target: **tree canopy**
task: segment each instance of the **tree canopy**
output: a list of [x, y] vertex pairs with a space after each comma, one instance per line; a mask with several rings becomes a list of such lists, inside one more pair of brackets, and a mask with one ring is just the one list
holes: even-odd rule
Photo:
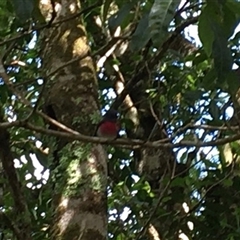
[[[102, 239], [131, 240], [211, 239], [234, 240], [240, 237], [239, 175], [240, 145], [240, 37], [239, 29], [240, 15], [240, 2], [236, 0], [144, 0], [67, 1], [21, 0], [0, 0], [0, 171], [0, 227], [1, 239]], [[100, 117], [110, 108], [116, 109], [120, 115], [121, 129], [119, 138], [113, 140], [94, 136]], [[88, 231], [95, 221], [96, 232]], [[81, 222], [76, 230], [77, 221]]]

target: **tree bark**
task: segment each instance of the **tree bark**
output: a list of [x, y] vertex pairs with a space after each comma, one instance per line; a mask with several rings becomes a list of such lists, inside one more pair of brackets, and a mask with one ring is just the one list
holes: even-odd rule
[[[45, 79], [44, 108], [51, 117], [71, 128], [87, 135], [93, 135], [94, 129], [92, 122], [96, 112], [99, 112], [97, 100], [98, 99], [96, 74], [93, 63], [89, 53], [89, 48], [85, 28], [81, 16], [73, 18], [67, 21], [63, 20], [80, 12], [81, 8], [77, 0], [66, 1], [62, 0], [55, 5], [56, 17], [52, 23], [55, 23], [61, 20], [61, 24], [56, 24], [48, 30], [42, 33], [43, 43], [44, 47], [42, 52], [43, 64], [43, 68], [47, 74], [58, 70], [54, 76], [49, 79]], [[105, 151], [101, 145], [85, 144], [77, 142], [70, 142], [60, 139], [56, 139], [50, 150], [52, 156], [51, 179], [53, 186], [53, 215], [52, 224], [50, 228], [51, 235], [51, 239], [80, 239], [84, 240], [91, 239], [95, 239], [102, 240], [107, 238], [107, 199], [106, 195], [107, 179], [107, 168]], [[46, 19], [51, 18], [52, 7], [50, 2], [42, 1], [41, 6], [42, 12]], [[64, 67], [59, 69], [59, 65]], [[47, 139], [49, 144], [51, 139]], [[72, 61], [71, 65], [68, 61]]]

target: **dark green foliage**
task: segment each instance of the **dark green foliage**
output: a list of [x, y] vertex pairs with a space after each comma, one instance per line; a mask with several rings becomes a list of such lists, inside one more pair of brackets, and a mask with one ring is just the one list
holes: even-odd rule
[[[116, 51], [108, 57], [101, 68], [97, 69], [97, 75], [99, 86], [99, 99], [102, 109], [112, 104], [114, 100], [109, 94], [117, 81], [122, 80], [126, 85], [137, 75], [137, 80], [129, 90], [130, 96], [135, 102], [141, 116], [145, 116], [151, 105], [172, 143], [182, 141], [197, 144], [234, 136], [239, 130], [239, 118], [236, 125], [231, 126], [231, 108], [237, 112], [236, 95], [240, 85], [239, 76], [232, 69], [234, 63], [240, 66], [239, 31], [233, 38], [233, 34], [240, 19], [240, 2], [235, 0], [217, 1], [203, 1], [192, 0], [180, 11], [177, 6], [180, 1], [111, 1], [107, 0], [101, 5], [83, 15], [94, 61], [96, 62], [107, 53], [112, 46], [109, 42], [115, 30], [121, 25], [120, 43], [116, 46]], [[175, 161], [180, 170], [173, 176], [158, 176], [161, 182], [159, 191], [153, 188], [144, 175], [139, 173], [138, 159], [132, 150], [108, 146], [108, 181], [109, 239], [147, 239], [143, 230], [148, 229], [148, 223], [160, 222], [161, 238], [167, 240], [176, 239], [179, 230], [185, 233], [189, 239], [218, 239], [235, 240], [239, 239], [239, 202], [240, 198], [239, 191], [239, 144], [235, 137], [230, 145], [227, 156], [223, 143], [206, 148], [194, 147], [182, 147], [175, 149], [176, 156]], [[41, 48], [38, 31], [42, 26], [42, 16], [33, 14], [38, 10], [37, 1], [27, 0], [12, 0], [12, 5], [8, 1], [0, 0], [0, 50], [6, 71], [16, 89], [34, 106], [42, 90], [44, 81], [51, 81], [51, 77], [42, 69]], [[19, 178], [22, 182], [33, 225], [32, 234], [33, 239], [49, 239], [49, 224], [54, 210], [50, 208], [52, 197], [52, 184], [56, 179], [44, 179], [42, 174], [55, 166], [48, 154], [48, 147], [53, 155], [57, 141], [54, 137], [48, 138], [37, 132], [20, 127], [9, 128], [11, 147], [14, 158], [20, 162], [16, 170]], [[0, 78], [0, 104], [4, 117], [4, 121], [27, 120], [36, 126], [49, 129], [49, 125], [37, 114], [32, 112], [32, 108], [21, 101]], [[197, 22], [201, 46], [197, 50], [182, 54], [180, 49], [184, 43], [177, 45], [180, 41], [172, 42], [179, 36], [174, 30], [199, 14]], [[14, 202], [6, 178], [1, 176], [0, 183], [5, 191], [1, 200], [1, 207], [10, 218], [14, 218]], [[122, 113], [122, 126], [127, 133], [133, 131], [134, 123], [124, 115], [128, 110], [123, 107], [118, 110]], [[43, 167], [38, 180], [35, 175], [35, 157]], [[14, 239], [11, 228], [4, 226], [3, 231], [9, 239]], [[57, 169], [56, 177], [62, 177], [66, 172], [61, 169]], [[184, 212], [181, 207], [184, 202], [189, 208], [189, 212]], [[82, 1], [85, 8], [96, 1]], [[102, 26], [95, 23], [98, 16], [102, 21]], [[193, 222], [194, 228], [189, 230], [188, 222]], [[183, 38], [186, 34], [183, 28], [179, 33]], [[42, 148], [36, 146], [37, 141], [42, 141]], [[66, 157], [63, 161], [67, 161], [69, 152], [64, 149]], [[98, 52], [105, 44], [106, 50]], [[134, 136], [141, 136], [141, 128], [138, 133]], [[38, 109], [44, 104], [41, 100]], [[127, 135], [124, 131], [123, 138]], [[118, 73], [116, 66], [120, 69]]]

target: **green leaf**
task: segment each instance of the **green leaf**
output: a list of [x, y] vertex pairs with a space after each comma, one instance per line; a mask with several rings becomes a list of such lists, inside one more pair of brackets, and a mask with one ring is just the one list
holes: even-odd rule
[[30, 18], [33, 10], [33, 1], [31, 0], [12, 0], [13, 5], [17, 16], [21, 22], [24, 22]]
[[194, 52], [195, 59], [194, 57], [193, 61], [193, 65], [197, 65], [207, 60], [207, 56], [205, 51], [203, 49], [199, 49], [197, 53]]
[[227, 76], [230, 72], [232, 68], [233, 62], [230, 49], [228, 48], [228, 44], [227, 40], [223, 35], [220, 26], [216, 25], [218, 24], [213, 24], [212, 27], [214, 31], [215, 37], [215, 39], [213, 43], [213, 47], [212, 52], [213, 50], [214, 66], [217, 73], [218, 81], [221, 82], [225, 81], [225, 80]]
[[117, 236], [116, 240], [119, 240], [126, 239], [126, 235], [122, 233], [121, 233]]
[[237, 142], [232, 142], [230, 143], [230, 147], [231, 147], [235, 154], [240, 155], [240, 146], [239, 142], [235, 141]]
[[217, 105], [215, 100], [212, 100], [209, 105], [209, 112], [214, 120], [218, 120], [220, 116], [220, 110], [218, 106]]
[[130, 44], [130, 48], [133, 52], [141, 50], [147, 44], [151, 37], [149, 33], [149, 31], [147, 31], [149, 22], [148, 15], [147, 13], [146, 16], [145, 14], [141, 20], [140, 20], [138, 25], [132, 37]]
[[109, 8], [112, 2], [112, 0], [105, 0], [102, 6], [101, 11], [101, 12], [103, 23], [105, 23], [105, 21], [106, 21]]
[[176, 177], [178, 178], [174, 178], [171, 184], [171, 187], [183, 187], [187, 184], [185, 184], [185, 179], [181, 177]]
[[240, 15], [240, 5], [239, 1], [237, 1], [227, 0], [226, 5], [231, 11], [235, 13], [238, 19], [239, 19]]
[[199, 100], [203, 94], [204, 92], [200, 90], [194, 90], [192, 91], [186, 91], [184, 94], [185, 99], [188, 101], [192, 104], [197, 100]]
[[233, 180], [231, 179], [224, 179], [225, 180], [221, 183], [226, 187], [229, 187], [233, 185]]
[[108, 25], [109, 23], [109, 28], [114, 31], [117, 27], [121, 25], [124, 20], [129, 17], [130, 13], [130, 11], [134, 5], [131, 2], [129, 3], [124, 4], [122, 8], [115, 14], [109, 18]]
[[150, 12], [149, 17], [149, 24], [150, 34], [152, 38], [153, 43], [157, 46], [159, 47], [164, 41], [165, 40], [168, 33], [168, 30], [170, 22], [172, 21], [175, 14], [175, 11], [177, 7], [180, 3], [182, 1], [178, 0], [164, 0], [166, 1], [159, 0], [155, 0]]
[[136, 197], [137, 197], [139, 201], [147, 202], [149, 199], [150, 201], [148, 193], [144, 190], [140, 189], [140, 191], [139, 189], [136, 195]]
[[211, 28], [210, 23], [210, 15], [207, 7], [205, 7], [202, 12], [199, 18], [199, 23], [198, 27], [199, 37], [203, 45], [205, 51], [208, 57], [210, 57], [212, 52], [212, 47], [214, 39], [214, 35]]
[[240, 84], [239, 77], [236, 73], [235, 71], [231, 71], [229, 75], [228, 76], [227, 80], [228, 90], [232, 95], [235, 95], [238, 90], [239, 90]]
[[33, 175], [34, 175], [34, 171], [36, 170], [34, 166], [33, 165], [32, 159], [31, 158], [28, 152], [25, 156], [25, 157], [27, 161], [27, 168], [30, 174], [31, 173]]
[[209, 169], [213, 168], [217, 168], [219, 166], [217, 162], [210, 161], [209, 159], [202, 159], [203, 163], [207, 166], [205, 167]]
[[224, 7], [223, 3], [219, 4], [214, 1], [209, 1], [207, 7], [204, 8], [200, 17], [199, 24], [199, 35], [204, 47], [206, 53], [209, 57], [213, 54], [214, 62], [214, 66], [217, 73], [218, 81], [223, 82], [231, 70], [233, 62], [230, 49], [228, 47], [228, 37], [232, 34], [236, 24], [236, 18], [234, 13], [228, 8]]
[[214, 90], [216, 87], [216, 70], [214, 69], [210, 69], [212, 70], [208, 71], [204, 78], [203, 77], [202, 86], [207, 90]]
[[37, 159], [44, 168], [48, 168], [49, 166], [49, 162], [48, 157], [44, 154], [38, 149], [35, 149], [34, 153], [36, 154]]
[[34, 19], [35, 20], [36, 20], [40, 23], [45, 23], [45, 19], [44, 16], [43, 16], [41, 11], [39, 7], [39, 0], [35, 0], [37, 1], [34, 1], [33, 12], [32, 10], [32, 15]]
[[235, 13], [230, 7], [231, 6], [225, 5], [223, 9], [223, 18], [222, 25], [224, 33], [224, 37], [225, 35], [228, 39], [233, 34], [235, 29], [239, 23], [239, 19], [240, 20]]

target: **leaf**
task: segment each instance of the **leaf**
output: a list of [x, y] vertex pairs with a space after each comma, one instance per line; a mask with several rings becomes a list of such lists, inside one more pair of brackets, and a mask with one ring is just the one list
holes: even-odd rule
[[211, 100], [210, 104], [209, 105], [209, 112], [214, 120], [218, 120], [220, 116], [220, 110], [218, 106], [217, 105], [215, 100]]
[[207, 57], [206, 53], [203, 49], [199, 49], [197, 53], [194, 53], [194, 57], [195, 56], [193, 60], [193, 65], [197, 65], [205, 61], [206, 59], [207, 61]]
[[128, 177], [129, 175], [129, 170], [127, 166], [126, 166], [122, 168], [121, 171], [120, 176], [121, 174], [122, 179], [124, 179]]
[[25, 153], [25, 157], [27, 160], [27, 168], [30, 174], [31, 173], [33, 175], [34, 175], [34, 171], [36, 170], [34, 166], [31, 158], [28, 152], [26, 155]]
[[240, 145], [237, 141], [235, 142], [231, 142], [230, 144], [231, 152], [232, 150], [235, 154], [240, 155]]
[[226, 5], [230, 10], [236, 14], [239, 19], [240, 16], [240, 6], [239, 2], [230, 0], [227, 0]]
[[126, 235], [122, 233], [121, 233], [117, 236], [116, 240], [119, 240], [126, 239]]
[[6, 103], [6, 102], [9, 97], [10, 92], [9, 91], [6, 85], [0, 85], [0, 103], [2, 104]]
[[130, 13], [131, 8], [132, 10], [133, 4], [134, 3], [128, 3], [124, 4], [122, 8], [115, 14], [109, 18], [108, 25], [109, 23], [109, 28], [113, 31], [119, 26], [120, 26], [125, 19], [129, 17]]
[[208, 159], [202, 159], [202, 161], [206, 166], [207, 169], [215, 169], [220, 165], [216, 162], [214, 162]]
[[210, 15], [207, 7], [205, 7], [202, 12], [199, 18], [199, 23], [198, 27], [199, 37], [203, 45], [205, 51], [208, 57], [210, 57], [212, 52], [212, 47], [214, 39], [214, 35], [211, 28], [210, 23]]
[[166, 1], [159, 0], [155, 0], [150, 12], [149, 17], [149, 25], [150, 33], [152, 40], [155, 45], [159, 47], [164, 41], [165, 40], [168, 33], [168, 28], [170, 23], [173, 19], [177, 6], [179, 5], [181, 1], [179, 0], [164, 0]]
[[235, 29], [239, 23], [239, 19], [240, 20], [232, 9], [226, 4], [223, 9], [223, 20], [222, 25], [224, 33], [224, 34], [228, 39], [233, 34]]
[[32, 13], [33, 19], [38, 21], [40, 23], [45, 23], [45, 19], [39, 7], [39, 0], [35, 0], [37, 1], [34, 1], [34, 4]]
[[106, 21], [109, 8], [112, 2], [112, 0], [105, 0], [102, 6], [101, 11], [101, 12], [103, 23], [105, 23], [105, 21]]
[[134, 52], [137, 51], [141, 50], [147, 44], [151, 37], [148, 30], [149, 18], [148, 14], [145, 14], [141, 20], [140, 20], [138, 25], [134, 33], [130, 42], [130, 50]]
[[215, 36], [215, 39], [213, 43], [213, 47], [212, 51], [214, 60], [214, 66], [216, 70], [219, 83], [220, 82], [226, 81], [225, 80], [227, 76], [230, 72], [232, 68], [233, 62], [230, 49], [228, 48], [228, 44], [227, 40], [223, 35], [220, 28], [217, 24], [213, 24], [213, 28]]
[[233, 180], [231, 179], [226, 179], [222, 182], [223, 186], [227, 187], [231, 187], [233, 184]]
[[171, 187], [183, 187], [187, 184], [185, 184], [185, 179], [181, 177], [176, 177], [178, 178], [174, 178], [171, 184]]
[[30, 18], [33, 10], [33, 1], [31, 0], [12, 0], [13, 5], [17, 16], [21, 22], [24, 22]]
[[34, 154], [35, 152], [36, 156], [37, 159], [44, 168], [48, 168], [49, 166], [49, 161], [47, 156], [38, 149], [35, 149]]
[[207, 90], [214, 90], [216, 87], [216, 73], [215, 69], [211, 69], [211, 70], [207, 72], [207, 73], [203, 79], [202, 83], [203, 87]]
[[132, 177], [130, 176], [132, 175], [128, 175], [126, 178], [125, 183], [126, 181], [126, 187], [127, 185], [128, 189], [131, 189], [131, 187], [134, 183], [134, 181]]
[[238, 90], [240, 86], [239, 76], [236, 75], [236, 72], [233, 71], [232, 70], [228, 76], [227, 80], [228, 90], [232, 95], [235, 95]]
[[191, 103], [192, 104], [194, 104], [195, 101], [200, 99], [202, 96], [204, 92], [201, 90], [195, 90], [191, 91], [186, 91], [184, 94], [185, 99]]
[[200, 17], [199, 24], [199, 35], [204, 47], [204, 49], [208, 57], [213, 56], [214, 60], [214, 66], [217, 73], [217, 77], [219, 82], [223, 82], [231, 70], [233, 62], [230, 49], [228, 47], [228, 39], [231, 34], [235, 28], [236, 20], [234, 15], [229, 8], [223, 7], [222, 3], [219, 4], [214, 1], [209, 1], [207, 7], [204, 8]]
[[141, 201], [146, 202], [150, 200], [149, 196], [147, 192], [147, 191], [140, 189], [136, 194], [136, 196], [140, 202]]

